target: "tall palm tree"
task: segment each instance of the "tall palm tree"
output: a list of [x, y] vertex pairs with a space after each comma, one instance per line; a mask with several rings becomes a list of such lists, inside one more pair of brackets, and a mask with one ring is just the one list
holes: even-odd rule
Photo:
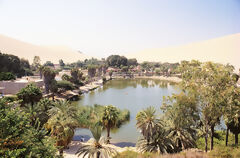
[[102, 120], [101, 121], [103, 125], [107, 130], [107, 142], [110, 143], [110, 129], [116, 126], [116, 122], [117, 122], [119, 116], [119, 112], [115, 106], [109, 105], [107, 106], [105, 106], [103, 112]]
[[96, 124], [90, 128], [90, 130], [94, 138], [94, 142], [91, 144], [84, 145], [80, 147], [76, 153], [78, 156], [82, 156], [84, 158], [85, 156], [89, 158], [100, 158], [100, 157], [104, 158], [108, 158], [117, 154], [117, 151], [113, 148], [109, 147], [106, 143], [105, 145], [103, 139], [99, 139], [101, 138], [102, 128], [100, 125]]
[[155, 131], [156, 133], [157, 125], [161, 123], [160, 122], [157, 118], [156, 114], [156, 111], [154, 107], [151, 106], [139, 112], [138, 113], [136, 117], [137, 122], [136, 125], [138, 129], [140, 129], [142, 134], [145, 139], [147, 139], [147, 142], [149, 142], [151, 137], [152, 136]]

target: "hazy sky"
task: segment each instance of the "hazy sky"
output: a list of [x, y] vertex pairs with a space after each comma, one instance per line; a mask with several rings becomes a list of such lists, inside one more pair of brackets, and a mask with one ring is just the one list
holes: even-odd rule
[[144, 49], [153, 48], [158, 48], [168, 46], [177, 45], [204, 40], [223, 36], [236, 33], [240, 33], [240, 0], [0, 0], [0, 34], [5, 35], [38, 45], [65, 45], [94, 56], [106, 56], [110, 54], [120, 54], [139, 51]]

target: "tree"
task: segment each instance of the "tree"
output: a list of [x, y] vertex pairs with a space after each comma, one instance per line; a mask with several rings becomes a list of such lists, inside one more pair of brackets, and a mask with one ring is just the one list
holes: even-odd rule
[[92, 65], [89, 65], [88, 68], [88, 75], [92, 78], [95, 76], [96, 72], [96, 66]]
[[13, 108], [13, 106], [4, 102], [0, 101], [0, 153], [0, 157], [56, 157], [56, 149], [54, 146], [54, 140], [47, 135], [47, 131], [39, 127], [37, 123], [33, 127], [29, 119], [29, 114], [24, 112], [18, 108]]
[[66, 65], [65, 64], [61, 58], [59, 61], [60, 68], [61, 66], [62, 68]]
[[56, 74], [56, 72], [48, 67], [44, 67], [43, 70], [44, 81], [45, 87], [45, 91], [48, 95], [49, 91], [49, 87], [51, 83], [55, 78]]
[[123, 66], [127, 66], [128, 62], [128, 59], [126, 57], [117, 55], [112, 55], [110, 56], [106, 59], [106, 61], [108, 66], [117, 67], [121, 68], [119, 67]]
[[57, 87], [64, 90], [65, 91], [69, 90], [73, 90], [74, 88], [73, 84], [71, 82], [64, 80], [60, 81], [57, 81]]
[[103, 115], [101, 121], [103, 125], [107, 130], [107, 140], [109, 144], [110, 142], [110, 129], [116, 126], [116, 123], [118, 119], [119, 115], [119, 113], [116, 107], [111, 105], [107, 105], [109, 106], [105, 106], [103, 111]]
[[82, 82], [81, 82], [83, 75], [83, 73], [81, 71], [80, 72], [78, 68], [74, 68], [72, 69], [71, 70], [71, 76], [72, 78], [71, 79], [73, 83], [78, 85], [82, 85]]
[[44, 68], [44, 66], [40, 65], [37, 70], [38, 72], [39, 70], [39, 74], [41, 80], [42, 78]]
[[110, 147], [105, 144], [103, 139], [101, 139], [102, 127], [97, 123], [95, 123], [95, 124], [91, 126], [90, 130], [94, 138], [94, 142], [92, 144], [88, 145], [82, 145], [78, 150], [76, 153], [76, 155], [85, 157], [86, 156], [90, 158], [94, 158], [109, 157], [113, 156], [117, 154], [117, 152], [114, 148]]
[[25, 70], [28, 68], [24, 67], [26, 63], [26, 60], [20, 60], [19, 57], [18, 57], [14, 55], [6, 54], [2, 54], [0, 51], [0, 72], [10, 72], [18, 77], [21, 77], [28, 74], [27, 72], [31, 70]]
[[227, 106], [226, 101], [228, 96], [224, 94], [229, 88], [233, 86], [231, 74], [233, 73], [233, 68], [227, 65], [217, 64], [210, 62], [202, 63], [198, 61], [194, 61], [188, 62], [183, 61], [179, 68], [182, 73], [182, 82], [183, 90], [189, 92], [187, 93], [193, 95], [197, 99], [197, 103], [199, 107], [201, 115], [201, 122], [204, 127], [205, 139], [205, 151], [207, 151], [207, 145], [208, 135], [210, 132], [211, 140], [211, 144], [210, 148], [213, 149], [213, 145], [214, 127], [220, 122], [220, 118], [223, 113], [223, 109]]
[[113, 71], [112, 70], [110, 71], [109, 72], [110, 79], [112, 79]]
[[123, 72], [127, 72], [129, 68], [128, 66], [123, 66], [122, 69]]
[[182, 93], [178, 94], [174, 94], [166, 100], [164, 102], [161, 108], [163, 110], [164, 114], [164, 119], [166, 123], [166, 125], [169, 131], [170, 131], [169, 136], [172, 139], [178, 150], [184, 150], [190, 148], [192, 148], [196, 146], [195, 142], [197, 137], [197, 125], [199, 124], [199, 120], [200, 118], [195, 98], [187, 96], [186, 94]]
[[102, 69], [103, 73], [103, 75], [106, 75], [107, 67], [107, 66], [108, 65], [104, 64]]
[[128, 59], [128, 66], [137, 66], [138, 64], [137, 60], [135, 59], [137, 58], [132, 58], [134, 59]]
[[161, 70], [159, 69], [161, 68], [155, 68], [155, 73], [158, 75], [160, 75]]
[[54, 67], [54, 64], [50, 61], [46, 61], [43, 66], [47, 66]]
[[58, 85], [56, 80], [54, 78], [50, 83], [49, 88], [52, 93], [52, 99], [54, 102], [54, 97], [55, 93], [59, 92], [58, 91]]
[[144, 139], [146, 138], [141, 138], [138, 140], [136, 145], [139, 152], [140, 151], [141, 153], [148, 152], [152, 152], [160, 154], [172, 153], [174, 150], [174, 148], [172, 140], [171, 140], [168, 135], [170, 133], [167, 131], [162, 127], [157, 125], [156, 128], [157, 129], [154, 134], [155, 135], [151, 135], [151, 138], [148, 140]]
[[21, 100], [22, 100], [22, 104], [26, 104], [30, 103], [31, 105], [32, 106], [42, 98], [42, 93], [39, 87], [38, 87], [34, 84], [32, 83], [26, 86], [26, 87], [21, 89], [17, 94], [18, 99]]
[[235, 81], [235, 85], [228, 89], [224, 95], [227, 96], [225, 101], [228, 106], [227, 105], [224, 109], [224, 120], [227, 128], [226, 131], [226, 142], [225, 144], [227, 147], [228, 143], [228, 139], [229, 129], [235, 136], [235, 145], [239, 144], [238, 143], [238, 134], [240, 133], [239, 129], [240, 125], [239, 122], [240, 116], [239, 118], [240, 110], [240, 100], [239, 98], [240, 94], [240, 90], [236, 85], [238, 79], [234, 78], [236, 77], [233, 73], [233, 81]]
[[13, 73], [9, 72], [0, 72], [0, 81], [14, 80], [16, 79], [16, 77]]
[[26, 76], [28, 76], [33, 75], [33, 74], [30, 67], [29, 61], [27, 59], [21, 58], [20, 61], [20, 66], [24, 71]]
[[103, 66], [101, 64], [99, 67], [98, 65], [97, 72], [97, 76], [100, 77], [102, 76]]
[[156, 116], [156, 111], [154, 107], [151, 106], [137, 113], [136, 119], [137, 121], [136, 125], [138, 129], [140, 129], [141, 132], [145, 140], [146, 138], [147, 142], [150, 142], [150, 140], [153, 134], [156, 132], [158, 124], [160, 124], [160, 123]]
[[38, 56], [34, 56], [34, 57], [33, 61], [32, 66], [34, 69], [35, 70], [36, 70], [40, 67], [41, 63], [40, 57]]
[[46, 128], [50, 130], [51, 130], [51, 135], [56, 141], [56, 145], [60, 147], [59, 150], [59, 151], [62, 156], [63, 152], [63, 148], [66, 148], [67, 146], [71, 141], [74, 134], [74, 130], [78, 125], [76, 118], [77, 112], [77, 111], [76, 107], [68, 102], [64, 101], [57, 101], [52, 108], [48, 110], [49, 115], [50, 117], [48, 121], [45, 125]]

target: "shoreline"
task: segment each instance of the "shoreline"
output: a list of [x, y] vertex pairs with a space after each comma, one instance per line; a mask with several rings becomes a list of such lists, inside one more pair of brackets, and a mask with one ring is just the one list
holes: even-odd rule
[[132, 78], [125, 78], [122, 76], [114, 76], [113, 79], [157, 79], [159, 80], [172, 82], [179, 83], [183, 80], [182, 79], [178, 77], [173, 77], [159, 76], [135, 76]]
[[147, 79], [157, 79], [165, 81], [176, 82], [174, 83], [179, 83], [183, 80], [181, 78], [177, 77], [173, 77], [159, 76], [134, 76], [134, 78], [137, 78], [142, 79], [140, 78]]
[[[83, 145], [87, 145], [91, 143], [89, 142], [85, 142], [75, 141], [71, 141], [70, 145], [69, 143], [69, 147], [68, 149], [64, 149], [64, 155], [63, 153], [64, 158], [82, 158], [80, 157], [79, 157], [76, 155], [75, 154], [79, 148], [80, 147]], [[129, 150], [129, 151], [133, 151], [137, 152], [137, 151], [136, 147], [119, 147], [113, 144], [110, 144], [106, 145], [114, 149], [119, 153]]]

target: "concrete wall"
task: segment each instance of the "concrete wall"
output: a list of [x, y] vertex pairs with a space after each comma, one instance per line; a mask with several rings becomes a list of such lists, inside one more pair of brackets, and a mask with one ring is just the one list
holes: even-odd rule
[[[26, 82], [10, 81], [0, 81], [0, 87], [2, 87], [5, 89], [0, 89], [0, 93], [5, 94], [3, 95], [10, 94], [15, 94], [21, 89], [25, 87], [32, 82], [27, 82], [26, 80]], [[34, 83], [39, 87], [42, 87], [44, 84], [42, 80], [38, 80], [33, 82]]]

